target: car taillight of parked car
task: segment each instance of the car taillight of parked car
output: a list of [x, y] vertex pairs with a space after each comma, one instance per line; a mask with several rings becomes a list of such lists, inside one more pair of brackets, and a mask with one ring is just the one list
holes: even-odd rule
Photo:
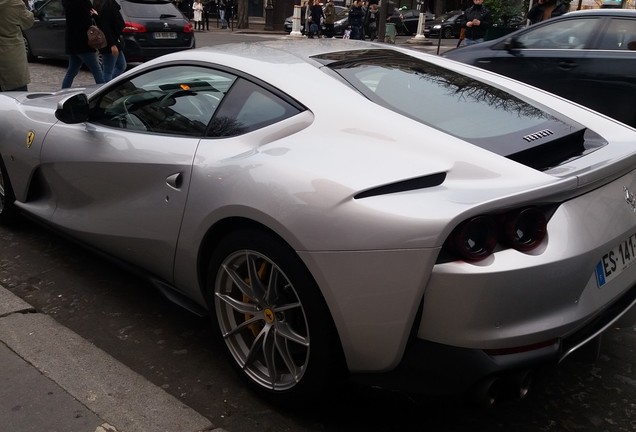
[[126, 21], [125, 26], [123, 30], [123, 33], [146, 33], [147, 31], [146, 27], [143, 25], [138, 23]]
[[540, 246], [547, 234], [547, 218], [545, 212], [536, 207], [528, 207], [497, 215], [479, 215], [462, 222], [454, 229], [448, 238], [444, 247], [443, 254], [444, 260], [460, 259], [469, 262], [476, 262], [487, 258], [494, 252], [498, 245], [503, 249], [512, 248], [525, 253], [529, 252]]

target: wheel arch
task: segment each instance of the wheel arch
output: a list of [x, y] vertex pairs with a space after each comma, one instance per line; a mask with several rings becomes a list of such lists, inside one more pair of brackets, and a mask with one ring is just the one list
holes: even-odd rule
[[330, 307], [324, 294], [320, 289], [316, 278], [302, 258], [290, 244], [279, 234], [274, 230], [267, 226], [255, 220], [243, 217], [228, 217], [217, 222], [209, 228], [204, 237], [200, 247], [197, 262], [198, 279], [202, 297], [207, 299], [206, 287], [208, 286], [208, 264], [217, 246], [222, 238], [231, 233], [241, 230], [258, 230], [269, 234], [273, 236], [292, 253], [297, 257], [299, 262], [303, 266], [303, 270], [311, 277], [322, 298], [325, 307], [329, 314], [329, 321], [338, 336], [338, 343], [344, 359], [344, 351], [342, 345], [340, 334], [337, 329], [334, 317]]

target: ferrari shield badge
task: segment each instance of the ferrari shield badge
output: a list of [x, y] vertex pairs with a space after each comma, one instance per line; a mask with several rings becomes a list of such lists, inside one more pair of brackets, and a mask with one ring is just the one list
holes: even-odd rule
[[32, 130], [31, 130], [27, 132], [26, 143], [27, 148], [29, 148], [32, 146], [35, 136], [35, 132]]

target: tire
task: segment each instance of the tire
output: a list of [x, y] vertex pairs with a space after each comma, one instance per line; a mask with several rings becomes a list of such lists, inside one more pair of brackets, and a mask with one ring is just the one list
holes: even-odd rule
[[454, 37], [453, 31], [451, 27], [447, 27], [443, 29], [443, 33], [442, 34], [444, 39], [450, 39]]
[[277, 237], [265, 231], [251, 229], [234, 232], [220, 241], [210, 261], [206, 293], [215, 325], [224, 342], [233, 365], [251, 388], [264, 395], [269, 401], [288, 406], [298, 406], [333, 399], [346, 379], [343, 355], [329, 311], [313, 279], [296, 253]]
[[30, 64], [31, 63], [37, 62], [37, 58], [33, 53], [27, 38], [23, 36], [26, 52], [27, 60]]
[[5, 165], [1, 157], [0, 158], [0, 224], [8, 224], [14, 221], [18, 214], [18, 210], [15, 204], [15, 198]]

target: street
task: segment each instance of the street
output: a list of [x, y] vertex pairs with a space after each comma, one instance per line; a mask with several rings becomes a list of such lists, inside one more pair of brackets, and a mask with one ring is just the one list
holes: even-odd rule
[[[454, 400], [433, 400], [352, 385], [339, 405], [298, 412], [274, 406], [248, 391], [223, 355], [221, 342], [211, 334], [207, 318], [195, 316], [164, 299], [148, 282], [29, 220], [23, 219], [12, 228], [0, 227], [0, 284], [109, 354], [209, 419], [216, 426], [233, 432], [274, 431], [302, 432], [315, 431], [501, 431], [535, 432], [540, 431], [636, 431], [636, 328], [611, 329], [606, 333], [599, 359], [594, 363], [581, 356], [573, 356], [558, 366], [541, 371], [536, 377], [528, 397], [521, 401], [512, 401], [487, 409], [468, 407]], [[59, 88], [66, 68], [65, 62], [44, 61], [31, 65], [31, 91], [52, 91]], [[246, 42], [265, 39], [271, 36], [215, 30], [197, 33], [197, 46], [234, 41]], [[74, 82], [74, 87], [92, 84], [92, 76], [83, 69]], [[443, 43], [448, 50], [457, 40], [448, 40]]]

